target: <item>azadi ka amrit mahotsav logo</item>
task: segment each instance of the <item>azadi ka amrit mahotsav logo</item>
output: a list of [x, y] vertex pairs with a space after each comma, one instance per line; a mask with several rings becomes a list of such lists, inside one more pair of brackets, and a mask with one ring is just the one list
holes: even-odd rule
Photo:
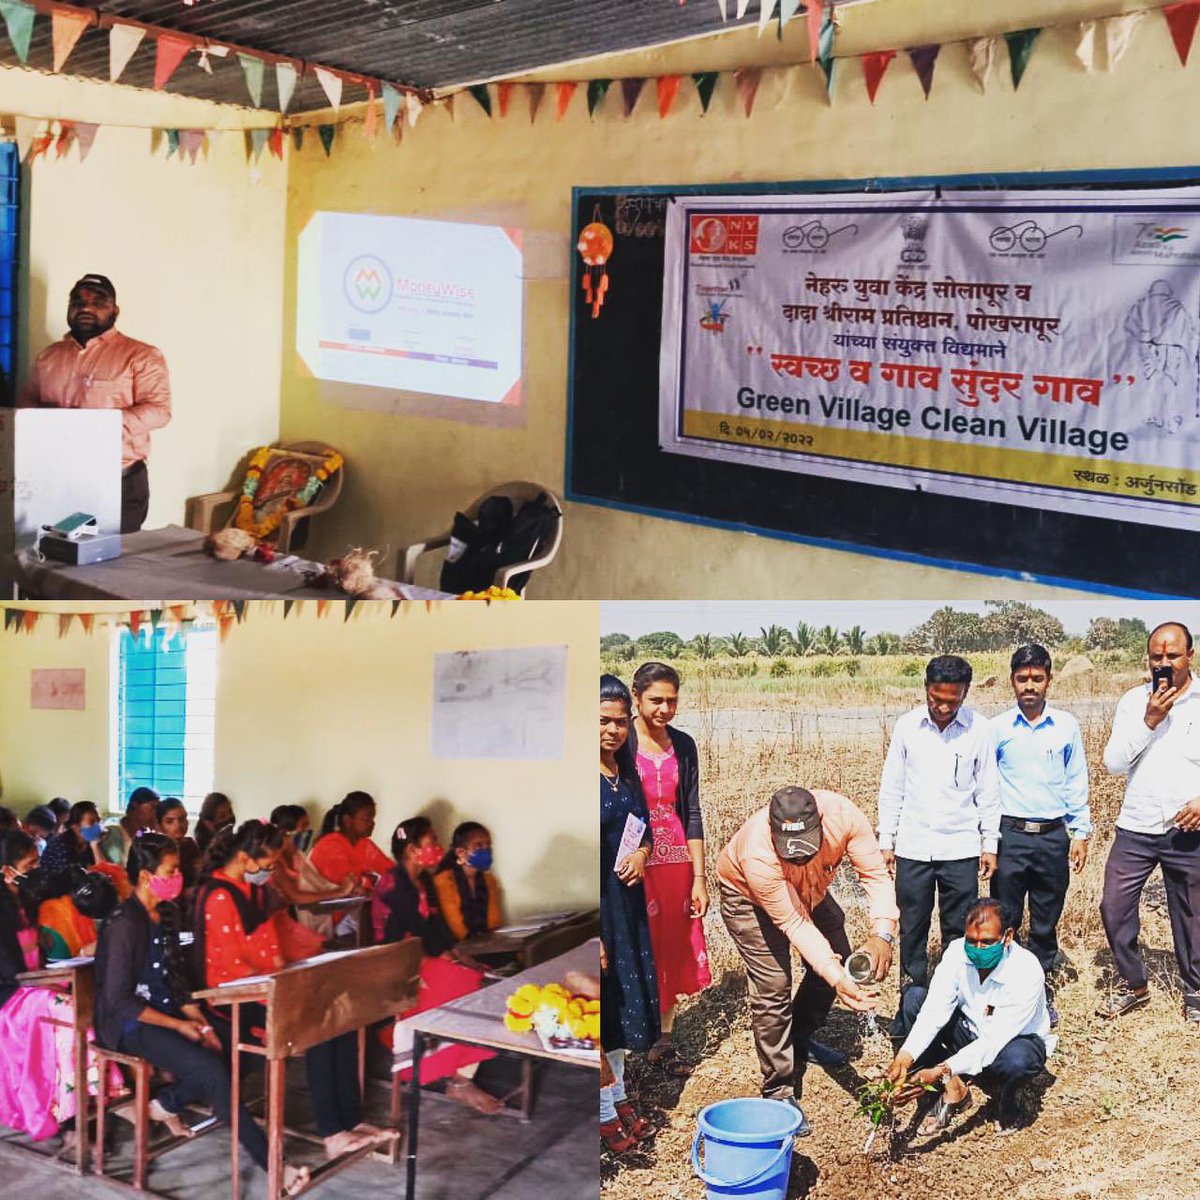
[[351, 306], [362, 313], [375, 313], [384, 309], [389, 303], [393, 294], [393, 284], [390, 270], [382, 260], [375, 256], [363, 255], [352, 259], [346, 269], [344, 277], [344, 292]]

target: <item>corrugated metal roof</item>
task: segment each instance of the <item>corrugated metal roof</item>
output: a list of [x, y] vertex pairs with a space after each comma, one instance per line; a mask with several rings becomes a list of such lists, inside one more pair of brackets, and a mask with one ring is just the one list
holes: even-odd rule
[[[367, 76], [429, 89], [511, 75], [579, 58], [640, 48], [731, 28], [737, 22], [722, 23], [716, 0], [608, 0], [300, 0], [198, 0], [189, 7], [180, 0], [109, 0], [98, 7], [105, 17], [127, 19]], [[200, 69], [194, 53], [186, 58], [166, 86], [169, 92], [229, 103], [250, 104], [237, 57], [211, 58], [212, 76]], [[65, 66], [65, 74], [108, 80], [108, 30], [92, 28], [83, 34]], [[120, 83], [149, 88], [154, 84], [155, 40], [147, 35], [123, 74]], [[31, 69], [51, 69], [50, 19], [39, 14], [29, 59]], [[315, 77], [306, 74], [299, 82], [289, 111], [296, 112], [326, 107], [325, 95]], [[264, 108], [277, 108], [274, 70], [267, 69], [263, 97]], [[7, 39], [0, 35], [0, 64], [20, 65]], [[365, 88], [347, 82], [342, 102], [366, 99]]]

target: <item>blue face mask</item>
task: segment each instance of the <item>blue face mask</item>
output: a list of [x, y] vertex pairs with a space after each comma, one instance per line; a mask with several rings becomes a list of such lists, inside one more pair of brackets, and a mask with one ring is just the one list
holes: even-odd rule
[[246, 882], [264, 887], [272, 878], [273, 870], [269, 869], [262, 869], [252, 872], [246, 872], [244, 876]]
[[991, 970], [999, 964], [1003, 957], [1006, 943], [1002, 940], [994, 944], [979, 947], [966, 943], [964, 948], [967, 958], [978, 970]]
[[80, 833], [83, 839], [89, 843], [98, 842], [103, 836], [104, 831], [102, 826], [98, 823], [85, 826], [80, 826]]
[[466, 860], [468, 865], [477, 870], [486, 871], [490, 869], [493, 861], [493, 856], [491, 848], [480, 848], [473, 851], [468, 855]]
[[39, 837], [35, 839], [35, 845], [38, 851], [39, 857], [44, 853], [47, 841], [44, 837]]

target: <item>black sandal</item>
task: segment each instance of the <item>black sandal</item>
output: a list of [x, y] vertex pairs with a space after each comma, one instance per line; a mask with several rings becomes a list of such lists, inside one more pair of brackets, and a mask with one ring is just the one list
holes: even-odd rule
[[944, 1092], [939, 1093], [932, 1105], [921, 1120], [917, 1130], [918, 1136], [927, 1137], [933, 1136], [947, 1129], [956, 1115], [966, 1110], [972, 1102], [972, 1093], [968, 1086], [962, 1099], [956, 1102], [949, 1102]]

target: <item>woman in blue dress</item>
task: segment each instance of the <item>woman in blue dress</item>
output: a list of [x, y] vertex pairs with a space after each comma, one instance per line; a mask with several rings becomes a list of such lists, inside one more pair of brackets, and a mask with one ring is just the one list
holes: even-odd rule
[[[606, 1061], [601, 1082], [601, 1134], [605, 1145], [614, 1153], [624, 1153], [656, 1132], [650, 1122], [639, 1116], [627, 1098], [624, 1087], [624, 1061], [627, 1050], [645, 1051], [657, 1041], [660, 1033], [657, 984], [642, 877], [653, 846], [647, 806], [637, 774], [620, 771], [616, 755], [627, 739], [632, 717], [632, 699], [626, 686], [613, 675], [602, 675], [600, 691], [601, 933], [602, 944], [601, 1039]], [[635, 849], [621, 852], [621, 843], [631, 819], [642, 824]]]

